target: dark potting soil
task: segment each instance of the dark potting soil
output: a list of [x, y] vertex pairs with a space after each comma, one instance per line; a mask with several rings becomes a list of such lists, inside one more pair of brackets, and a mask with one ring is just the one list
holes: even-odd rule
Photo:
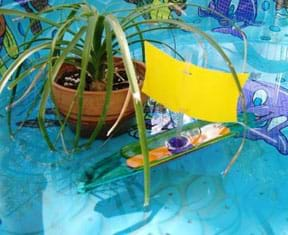
[[[76, 71], [64, 72], [62, 76], [62, 77], [57, 80], [57, 83], [67, 88], [73, 89], [77, 89], [78, 86], [80, 82], [80, 70]], [[129, 87], [128, 79], [125, 71], [116, 71], [118, 72], [114, 74], [113, 81], [113, 88], [111, 89], [115, 90], [124, 89]], [[92, 79], [88, 74], [86, 77], [86, 78], [85, 90], [88, 91], [92, 90], [90, 88], [93, 80]]]
[[124, 89], [129, 87], [129, 84], [127, 76], [125, 71], [118, 71], [116, 75], [116, 73], [114, 73], [113, 82], [113, 90], [115, 90]]

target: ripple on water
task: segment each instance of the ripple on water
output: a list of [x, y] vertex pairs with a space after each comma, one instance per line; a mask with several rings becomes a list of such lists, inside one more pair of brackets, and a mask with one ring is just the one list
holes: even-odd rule
[[220, 182], [215, 181], [212, 177], [200, 176], [194, 180], [193, 179], [187, 187], [186, 193], [187, 203], [191, 209], [197, 209], [197, 210], [207, 206], [208, 204], [212, 202], [217, 195], [216, 194], [218, 185], [216, 185]]
[[268, 28], [273, 32], [280, 32], [281, 30], [282, 29], [278, 26], [276, 25], [272, 25]]
[[261, 38], [260, 39], [264, 41], [270, 41], [271, 39], [271, 37], [267, 35], [263, 35], [259, 37]]

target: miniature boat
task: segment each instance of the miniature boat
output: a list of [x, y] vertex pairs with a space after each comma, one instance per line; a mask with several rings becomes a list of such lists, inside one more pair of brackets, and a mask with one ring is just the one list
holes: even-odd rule
[[[227, 135], [230, 133], [230, 129], [222, 124], [213, 123], [209, 124], [203, 126], [198, 129], [200, 129], [199, 134], [192, 135], [187, 131], [182, 132], [180, 136], [176, 136], [172, 137], [166, 141], [166, 145], [164, 145], [154, 148], [149, 151], [149, 159], [150, 165], [159, 164], [159, 162], [164, 162], [175, 158], [177, 155], [189, 152], [193, 149], [199, 148], [203, 144]], [[126, 146], [122, 150], [122, 155], [127, 158], [126, 164], [130, 167], [137, 169], [143, 167], [144, 163], [143, 155], [137, 151], [133, 152], [130, 151], [131, 145], [128, 145], [128, 151]], [[175, 143], [168, 143], [172, 141]]]
[[[184, 151], [174, 153], [170, 151], [166, 143], [170, 139], [176, 136], [176, 131], [175, 129], [149, 137], [148, 138], [148, 142], [150, 166], [154, 167], [187, 154], [198, 150], [225, 139], [236, 135], [237, 133], [236, 124], [225, 125], [216, 123], [210, 123], [202, 121], [197, 121], [184, 126], [180, 136], [186, 136], [189, 140], [191, 144], [191, 147], [183, 150]], [[139, 142], [136, 142], [125, 146], [118, 152], [90, 166], [83, 174], [78, 185], [78, 192], [85, 193], [101, 185], [128, 177], [143, 171], [143, 158], [140, 147]], [[200, 131], [196, 134], [192, 134], [196, 129]]]

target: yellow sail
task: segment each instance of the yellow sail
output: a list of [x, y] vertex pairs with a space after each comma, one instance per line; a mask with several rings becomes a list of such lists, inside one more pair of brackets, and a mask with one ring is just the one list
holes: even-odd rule
[[[143, 88], [143, 92], [172, 111], [184, 113], [194, 118], [214, 122], [233, 122], [237, 121], [237, 107], [239, 92], [231, 73], [208, 69], [174, 59], [149, 43], [145, 41], [146, 69], [146, 73]], [[249, 76], [246, 72], [238, 75], [242, 88]]]

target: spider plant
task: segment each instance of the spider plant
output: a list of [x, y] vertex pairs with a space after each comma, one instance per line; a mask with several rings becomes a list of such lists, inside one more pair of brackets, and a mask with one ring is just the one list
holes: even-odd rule
[[[237, 74], [231, 62], [219, 44], [210, 36], [196, 27], [177, 20], [169, 19], [145, 19], [139, 20], [140, 17], [152, 11], [166, 7], [178, 7], [174, 4], [165, 4], [149, 5], [130, 11], [122, 17], [117, 17], [110, 13], [102, 13], [94, 6], [84, 3], [58, 5], [47, 8], [40, 13], [29, 13], [12, 9], [0, 8], [0, 14], [15, 16], [39, 21], [46, 25], [42, 32], [25, 41], [21, 46], [22, 50], [19, 57], [11, 63], [0, 82], [0, 94], [5, 87], [14, 90], [34, 70], [45, 72], [46, 76], [39, 92], [40, 99], [35, 99], [33, 103], [34, 107], [39, 101], [38, 114], [38, 119], [40, 130], [50, 149], [55, 150], [56, 148], [45, 126], [45, 110], [51, 96], [53, 100], [52, 86], [63, 63], [73, 64], [81, 68], [80, 75], [80, 81], [75, 93], [75, 102], [78, 106], [78, 114], [74, 144], [75, 149], [82, 147], [79, 143], [83, 102], [83, 95], [85, 88], [87, 74], [92, 77], [93, 82], [105, 79], [106, 87], [106, 93], [105, 102], [100, 119], [85, 147], [90, 146], [99, 133], [104, 124], [112, 91], [114, 68], [113, 56], [118, 54], [122, 56], [134, 103], [137, 124], [141, 149], [144, 159], [144, 204], [149, 205], [150, 185], [150, 169], [143, 112], [139, 87], [129, 48], [129, 45], [139, 44], [143, 52], [144, 33], [158, 30], [177, 29], [183, 29], [201, 37], [214, 47], [226, 62], [230, 71], [241, 94], [243, 94]], [[56, 113], [61, 124], [60, 135], [66, 126], [69, 114], [63, 119], [56, 105]], [[41, 58], [33, 61], [27, 69], [22, 66], [27, 59], [33, 60], [33, 55], [37, 52], [41, 54]], [[49, 15], [55, 12], [66, 16], [64, 20], [53, 20]], [[43, 36], [44, 29], [52, 29], [56, 32], [53, 38]], [[40, 77], [36, 76], [29, 89], [33, 89], [33, 85]], [[8, 107], [12, 107], [13, 102], [12, 98]], [[149, 25], [148, 29], [142, 25]], [[127, 13], [123, 9], [121, 13]], [[171, 49], [169, 45], [162, 43], [167, 46]], [[154, 40], [153, 42], [161, 43]]]

